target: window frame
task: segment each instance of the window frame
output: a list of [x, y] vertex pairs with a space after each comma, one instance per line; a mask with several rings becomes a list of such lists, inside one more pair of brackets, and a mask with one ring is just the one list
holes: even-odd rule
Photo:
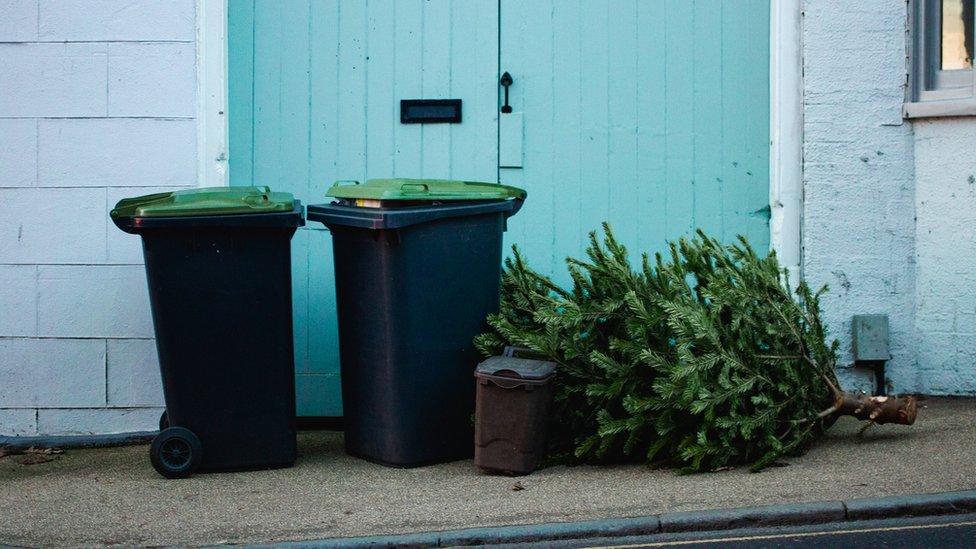
[[[943, 71], [937, 67], [937, 57], [930, 54], [931, 50], [940, 51], [941, 21], [941, 0], [909, 0], [908, 34], [909, 42], [908, 54], [909, 65], [907, 95], [903, 110], [904, 118], [917, 118], [947, 116], [976, 116], [976, 68]], [[943, 85], [934, 89], [926, 89], [933, 79]]]

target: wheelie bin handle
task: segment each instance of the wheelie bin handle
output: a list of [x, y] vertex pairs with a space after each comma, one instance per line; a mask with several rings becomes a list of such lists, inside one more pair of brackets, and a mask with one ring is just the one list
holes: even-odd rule
[[518, 213], [524, 204], [527, 193], [523, 193], [522, 196], [515, 197], [513, 200], [513, 207], [510, 211], [506, 212], [506, 218], [513, 216]]

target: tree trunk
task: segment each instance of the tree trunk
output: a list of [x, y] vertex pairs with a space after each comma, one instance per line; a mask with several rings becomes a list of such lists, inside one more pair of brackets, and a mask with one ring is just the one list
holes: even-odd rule
[[917, 411], [917, 401], [913, 396], [904, 397], [872, 396], [862, 393], [858, 394], [845, 392], [838, 395], [834, 405], [835, 415], [849, 415], [861, 420], [869, 420], [878, 424], [892, 423], [906, 425], [912, 425], [916, 419]]

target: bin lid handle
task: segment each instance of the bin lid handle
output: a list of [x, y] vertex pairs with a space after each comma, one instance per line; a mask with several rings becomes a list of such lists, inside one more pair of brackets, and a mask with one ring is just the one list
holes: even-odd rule
[[406, 193], [427, 193], [429, 190], [428, 184], [422, 183], [409, 182], [401, 185], [400, 190]]

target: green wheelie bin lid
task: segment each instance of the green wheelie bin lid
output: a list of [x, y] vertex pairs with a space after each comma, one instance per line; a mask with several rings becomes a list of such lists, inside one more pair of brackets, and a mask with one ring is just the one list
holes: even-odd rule
[[526, 198], [526, 192], [519, 188], [494, 183], [452, 180], [393, 178], [395, 179], [371, 179], [362, 184], [356, 181], [338, 181], [327, 191], [327, 196], [350, 201], [458, 201], [522, 199]]
[[188, 189], [129, 198], [119, 201], [110, 214], [113, 219], [124, 218], [210, 216], [285, 212], [290, 212], [294, 207], [294, 198], [291, 193], [279, 192], [272, 192], [268, 186], [260, 187], [211, 187]]

